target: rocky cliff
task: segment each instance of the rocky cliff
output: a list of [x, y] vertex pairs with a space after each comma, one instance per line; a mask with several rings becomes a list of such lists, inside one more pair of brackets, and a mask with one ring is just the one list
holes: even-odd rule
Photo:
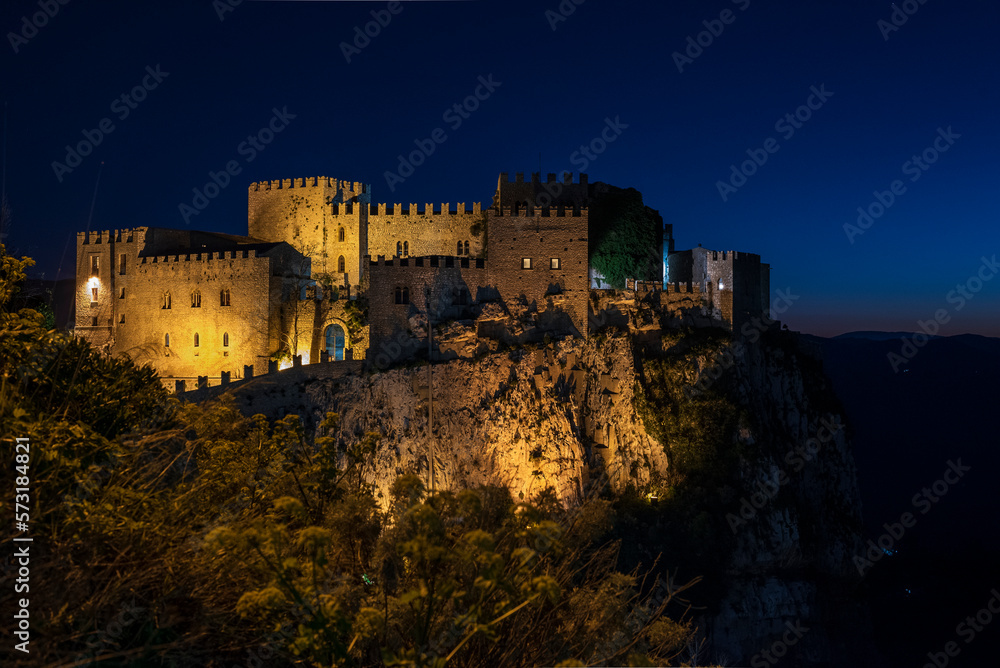
[[371, 431], [383, 434], [369, 478], [383, 500], [397, 474], [416, 471], [429, 482], [433, 460], [434, 485], [442, 489], [490, 483], [507, 485], [516, 498], [527, 498], [550, 486], [564, 503], [576, 504], [589, 492], [628, 496], [647, 508], [622, 513], [623, 554], [648, 564], [658, 551], [693, 561], [684, 576], [703, 575], [709, 585], [699, 621], [707, 636], [702, 659], [728, 665], [770, 665], [779, 659], [795, 657], [788, 666], [865, 665], [869, 650], [864, 609], [852, 600], [858, 579], [850, 558], [860, 552], [860, 503], [848, 430], [818, 362], [798, 352], [794, 335], [772, 331], [735, 344], [728, 333], [713, 329], [664, 330], [661, 336], [634, 337], [634, 328], [610, 328], [585, 340], [566, 339], [489, 353], [477, 358], [309, 381], [292, 386], [272, 381], [233, 392], [246, 411], [280, 415], [287, 411], [310, 416], [313, 424], [328, 410], [340, 413], [341, 437], [349, 440]]

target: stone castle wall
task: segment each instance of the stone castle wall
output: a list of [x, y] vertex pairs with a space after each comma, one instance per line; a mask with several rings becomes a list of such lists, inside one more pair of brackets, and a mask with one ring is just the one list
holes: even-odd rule
[[[487, 211], [482, 211], [480, 203], [474, 203], [471, 209], [467, 209], [464, 202], [454, 205], [443, 203], [438, 210], [429, 202], [420, 210], [414, 202], [404, 209], [400, 203], [389, 205], [381, 203], [370, 205], [368, 215], [368, 252], [371, 257], [385, 256], [390, 257], [397, 255], [398, 244], [406, 242], [408, 256], [465, 255], [464, 244], [469, 243], [469, 257], [485, 257]], [[457, 253], [459, 241], [463, 244], [461, 253]]]
[[327, 328], [332, 325], [339, 325], [345, 334], [345, 360], [348, 356], [355, 361], [365, 359], [369, 343], [369, 326], [363, 326], [352, 332], [350, 327], [351, 317], [348, 311], [349, 300], [344, 292], [333, 295], [315, 287], [307, 287], [297, 300], [289, 300], [282, 304], [280, 311], [281, 329], [290, 341], [289, 350], [302, 357], [303, 364], [314, 364], [322, 360], [321, 352], [327, 348], [325, 340]]
[[[445, 320], [472, 319], [474, 302], [486, 300], [494, 296], [488, 287], [490, 282], [485, 260], [444, 256], [389, 258], [380, 257], [371, 261], [369, 268], [370, 281], [368, 294], [371, 343], [370, 357], [383, 367], [392, 361], [412, 355], [421, 345], [426, 346], [426, 315], [430, 304], [431, 319], [437, 324]], [[406, 289], [406, 303], [396, 303], [397, 289]]]
[[556, 173], [548, 173], [545, 182], [542, 182], [540, 173], [532, 173], [530, 181], [525, 181], [523, 173], [516, 173], [514, 179], [510, 179], [509, 174], [505, 172], [500, 174], [493, 203], [494, 207], [541, 207], [561, 205], [579, 208], [587, 206], [591, 195], [591, 188], [587, 174], [579, 174], [579, 180], [574, 184], [572, 173], [564, 173], [558, 181]]
[[[269, 306], [273, 292], [280, 289], [280, 280], [272, 277], [272, 261], [249, 250], [245, 258], [239, 251], [142, 258], [126, 287], [121, 316], [124, 320], [116, 325], [115, 350], [129, 354], [136, 362], [153, 364], [164, 378], [187, 378], [202, 375], [217, 377], [224, 371], [229, 371], [234, 379], [242, 377], [244, 364], [266, 369], [267, 356], [276, 338]], [[229, 290], [229, 305], [223, 305], [222, 290]], [[170, 308], [165, 308], [164, 297], [169, 292]]]
[[[547, 311], [545, 318], [564, 319], [568, 329], [583, 337], [587, 337], [587, 320], [589, 291], [588, 228], [589, 220], [587, 210], [532, 209], [517, 213], [508, 208], [491, 211], [489, 226], [489, 281], [507, 303], [523, 297], [529, 309], [535, 308], [540, 316]], [[531, 259], [531, 269], [524, 269], [524, 259]], [[558, 259], [558, 268], [552, 268], [552, 259]]]

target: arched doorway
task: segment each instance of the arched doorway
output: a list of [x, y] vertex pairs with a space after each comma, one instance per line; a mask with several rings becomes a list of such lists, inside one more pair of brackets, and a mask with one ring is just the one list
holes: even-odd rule
[[330, 361], [344, 361], [345, 338], [345, 334], [343, 329], [340, 325], [335, 323], [328, 326], [325, 331], [325, 350], [327, 351]]

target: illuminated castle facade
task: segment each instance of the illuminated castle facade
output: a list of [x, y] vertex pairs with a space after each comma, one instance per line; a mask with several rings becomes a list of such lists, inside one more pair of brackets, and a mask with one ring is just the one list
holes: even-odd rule
[[[365, 359], [384, 367], [426, 345], [426, 327], [449, 323], [453, 340], [473, 349], [483, 340], [523, 343], [549, 334], [587, 337], [591, 287], [595, 280], [589, 264], [589, 204], [611, 186], [588, 183], [587, 175], [526, 179], [501, 173], [491, 205], [373, 204], [370, 185], [324, 177], [252, 183], [248, 191], [248, 236], [147, 227], [77, 234], [76, 332], [101, 348], [152, 365], [171, 388], [176, 381], [219, 383], [273, 370], [275, 365]], [[674, 255], [670, 225], [666, 225], [663, 248], [651, 251], [664, 258], [663, 274], [636, 278], [683, 283], [707, 297], [720, 320], [733, 326], [742, 314], [766, 311], [767, 269], [755, 255], [730, 253], [708, 257], [698, 249]], [[457, 354], [444, 339], [436, 354]]]

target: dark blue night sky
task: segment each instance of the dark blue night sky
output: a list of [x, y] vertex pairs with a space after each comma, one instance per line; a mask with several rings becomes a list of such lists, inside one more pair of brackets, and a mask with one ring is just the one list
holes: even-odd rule
[[[912, 330], [943, 309], [949, 318], [940, 333], [1000, 335], [1000, 268], [988, 261], [1000, 254], [997, 121], [1000, 6], [989, 0], [770, 2], [751, 0], [640, 2], [596, 0], [558, 2], [405, 2], [391, 15], [386, 2], [245, 2], [218, 16], [226, 2], [68, 2], [36, 33], [21, 21], [39, 11], [39, 0], [7, 0], [0, 15], [0, 92], [7, 105], [6, 192], [13, 214], [7, 249], [38, 258], [37, 273], [71, 275], [75, 232], [86, 229], [99, 168], [103, 162], [91, 229], [186, 225], [179, 208], [232, 160], [241, 171], [189, 224], [200, 229], [246, 234], [246, 189], [251, 181], [321, 175], [371, 183], [375, 202], [489, 202], [499, 173], [586, 171], [591, 180], [636, 187], [674, 228], [678, 249], [696, 246], [757, 252], [772, 265], [772, 286], [799, 297], [781, 318], [793, 328], [825, 336], [858, 329]], [[391, 189], [385, 175], [440, 127], [446, 137], [411, 175]], [[114, 128], [78, 166], [57, 176], [52, 166], [107, 118]], [[392, 19], [348, 63], [341, 46], [372, 19], [372, 10]], [[276, 108], [295, 116], [260, 152], [240, 145], [270, 122]], [[734, 191], [718, 186], [754, 154], [762, 164]], [[481, 78], [494, 82], [466, 119], [448, 110], [476, 92]], [[610, 121], [618, 125], [604, 151], [587, 159], [579, 150], [601, 136]], [[857, 231], [858, 207], [878, 212], [898, 179], [894, 201]], [[132, 109], [119, 97], [145, 81], [151, 89]], [[778, 123], [791, 112], [809, 120]]]

